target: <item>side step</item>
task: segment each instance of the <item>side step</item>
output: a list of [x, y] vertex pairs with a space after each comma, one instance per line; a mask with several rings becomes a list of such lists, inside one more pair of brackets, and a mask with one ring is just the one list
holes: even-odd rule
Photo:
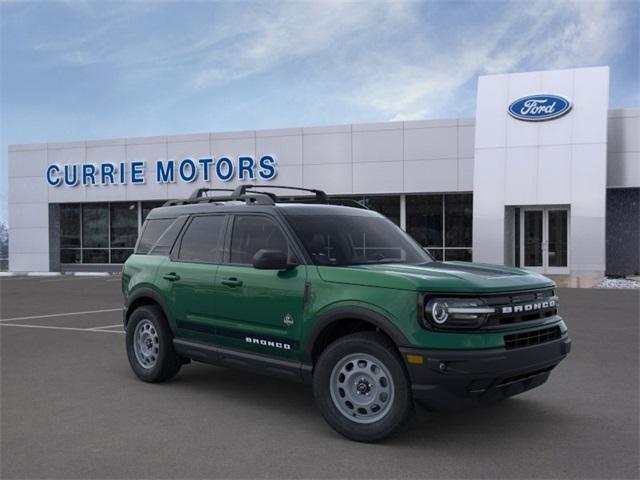
[[174, 339], [173, 344], [178, 355], [189, 358], [195, 361], [231, 368], [236, 368], [298, 381], [307, 382], [311, 380], [312, 366], [300, 362], [269, 357], [264, 355], [256, 354], [246, 352], [183, 339]]

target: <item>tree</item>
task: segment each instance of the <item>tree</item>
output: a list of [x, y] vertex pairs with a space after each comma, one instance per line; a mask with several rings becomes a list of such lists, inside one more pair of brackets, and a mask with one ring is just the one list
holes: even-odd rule
[[8, 258], [8, 238], [9, 234], [7, 225], [4, 222], [0, 221], [0, 259], [4, 259]]

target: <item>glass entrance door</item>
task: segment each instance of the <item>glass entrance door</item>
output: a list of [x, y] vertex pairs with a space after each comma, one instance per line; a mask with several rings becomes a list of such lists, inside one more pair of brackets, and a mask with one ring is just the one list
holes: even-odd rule
[[568, 257], [568, 240], [569, 234], [568, 209], [553, 207], [525, 207], [519, 216], [520, 224], [515, 227], [520, 229], [519, 234], [519, 243], [520, 265], [525, 268], [543, 273], [556, 274], [569, 274]]

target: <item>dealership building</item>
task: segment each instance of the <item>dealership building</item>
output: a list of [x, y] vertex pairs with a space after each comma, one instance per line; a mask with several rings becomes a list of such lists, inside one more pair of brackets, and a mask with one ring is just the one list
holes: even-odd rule
[[322, 189], [337, 199], [355, 199], [397, 223], [440, 260], [464, 260], [521, 266], [544, 273], [579, 276], [628, 275], [640, 273], [640, 108], [609, 109], [609, 67], [586, 68], [483, 76], [478, 79], [475, 118], [444, 119], [116, 139], [9, 146], [9, 185], [10, 271], [114, 271], [132, 253], [140, 227], [149, 211], [169, 199], [189, 197], [196, 188], [233, 188], [244, 183], [299, 186]]

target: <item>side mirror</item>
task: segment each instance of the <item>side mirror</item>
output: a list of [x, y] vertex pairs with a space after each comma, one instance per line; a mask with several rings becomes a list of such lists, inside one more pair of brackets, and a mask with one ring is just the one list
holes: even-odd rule
[[279, 250], [259, 249], [253, 257], [253, 265], [255, 269], [274, 270], [288, 270], [293, 268], [297, 265], [288, 263], [287, 254]]

